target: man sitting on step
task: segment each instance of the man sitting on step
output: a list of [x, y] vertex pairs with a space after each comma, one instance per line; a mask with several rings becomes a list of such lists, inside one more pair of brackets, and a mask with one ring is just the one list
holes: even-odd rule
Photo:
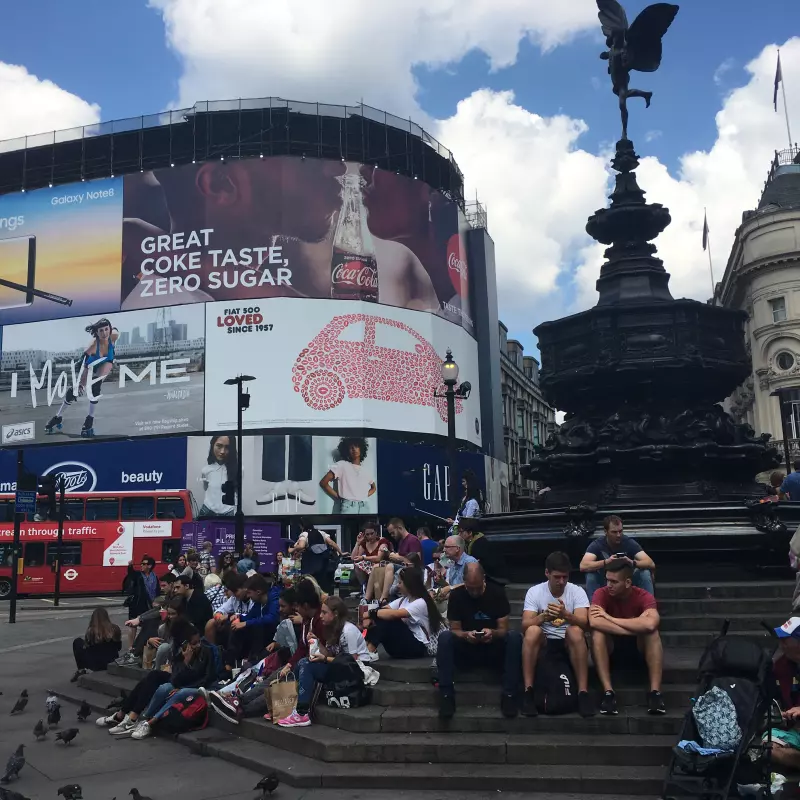
[[633, 570], [627, 563], [619, 561], [608, 565], [606, 572], [607, 585], [597, 590], [592, 597], [589, 613], [594, 663], [605, 694], [599, 710], [601, 714], [618, 714], [617, 703], [611, 680], [611, 656], [620, 664], [635, 663], [642, 655], [647, 665], [650, 687], [647, 697], [649, 714], [663, 714], [667, 711], [660, 691], [663, 665], [663, 651], [659, 633], [660, 620], [655, 599], [650, 593], [633, 585]]
[[568, 658], [578, 682], [578, 709], [582, 717], [594, 716], [595, 710], [588, 689], [588, 650], [584, 634], [589, 628], [588, 616], [589, 602], [583, 587], [569, 582], [571, 564], [567, 553], [553, 552], [547, 558], [545, 564], [546, 581], [530, 588], [525, 597], [522, 620], [523, 644], [522, 662], [525, 693], [523, 697], [522, 712], [524, 716], [537, 716], [538, 697], [534, 685], [540, 654], [551, 664], [559, 666]]
[[486, 667], [503, 669], [501, 707], [503, 715], [510, 718], [515, 717], [519, 710], [519, 700], [522, 639], [520, 632], [509, 630], [510, 605], [502, 587], [486, 582], [484, 570], [479, 563], [473, 561], [464, 566], [463, 583], [450, 593], [447, 615], [451, 629], [442, 631], [438, 638], [437, 664], [440, 698], [439, 716], [444, 719], [452, 718], [456, 709], [454, 684], [453, 680], [455, 667], [464, 668]]

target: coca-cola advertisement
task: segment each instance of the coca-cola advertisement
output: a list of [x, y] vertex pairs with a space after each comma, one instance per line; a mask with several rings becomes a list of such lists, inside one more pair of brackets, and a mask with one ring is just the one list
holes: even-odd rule
[[[220, 376], [250, 375], [257, 379], [249, 383], [250, 404], [243, 416], [244, 429], [307, 428], [392, 430], [447, 435], [447, 408], [440, 368], [449, 347], [460, 365], [460, 376], [474, 387], [468, 398], [456, 400], [456, 436], [481, 445], [477, 342], [462, 329], [430, 313], [387, 307], [365, 300], [305, 300], [278, 298], [255, 304], [210, 303], [206, 305], [206, 370]], [[236, 429], [236, 391], [220, 381], [206, 383], [205, 428], [209, 433]]]
[[426, 183], [360, 163], [310, 158], [271, 157], [243, 160], [213, 161], [128, 175], [124, 179], [121, 303], [124, 310], [209, 301], [246, 302], [282, 297], [363, 301], [436, 314], [474, 333], [469, 300], [470, 283], [465, 237], [467, 222], [458, 206]]

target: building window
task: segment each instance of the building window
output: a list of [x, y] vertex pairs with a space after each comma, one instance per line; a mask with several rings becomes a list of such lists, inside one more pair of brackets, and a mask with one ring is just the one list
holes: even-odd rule
[[784, 351], [778, 354], [776, 358], [776, 362], [779, 369], [783, 371], [789, 371], [795, 364], [795, 358], [791, 353]]
[[524, 437], [524, 430], [525, 432], [524, 423], [524, 412], [522, 408], [518, 408], [516, 412], [516, 427], [517, 433], [519, 437]]
[[540, 429], [538, 424], [533, 425], [533, 442], [534, 446], [538, 447], [541, 443], [540, 434]]
[[786, 320], [787, 318], [786, 301], [784, 297], [778, 297], [768, 301], [772, 315], [772, 319], [773, 323], [778, 323]]

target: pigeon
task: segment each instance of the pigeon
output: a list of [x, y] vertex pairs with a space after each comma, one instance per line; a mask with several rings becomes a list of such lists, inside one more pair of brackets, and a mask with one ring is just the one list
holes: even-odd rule
[[55, 708], [60, 707], [60, 704], [58, 698], [55, 693], [51, 690], [47, 690], [46, 706], [46, 710], [49, 712]]
[[30, 800], [20, 793], [12, 790], [0, 787], [0, 800]]
[[33, 733], [37, 741], [46, 738], [47, 730], [42, 719], [40, 719], [37, 723], [33, 730]]
[[79, 728], [69, 728], [59, 732], [56, 736], [56, 741], [63, 741], [67, 745], [76, 737], [79, 732]]
[[135, 800], [151, 800], [151, 798], [141, 795], [137, 788], [132, 788], [129, 793]]
[[28, 695], [27, 690], [23, 690], [20, 696], [16, 702], [10, 713], [13, 715], [17, 713], [21, 713], [25, 708], [28, 702]]
[[123, 690], [119, 697], [114, 698], [110, 701], [106, 707], [106, 709], [111, 710], [120, 709], [124, 701], [127, 697], [128, 693]]
[[278, 788], [280, 782], [278, 776], [274, 772], [269, 775], [262, 778], [254, 788], [261, 791], [263, 799], [267, 798], [268, 793], [270, 796], [274, 790]]
[[24, 753], [24, 745], [20, 744], [13, 755], [9, 759], [6, 766], [6, 771], [0, 782], [7, 783], [13, 778], [18, 778], [20, 770], [24, 767], [25, 763]]
[[80, 785], [76, 784], [69, 784], [59, 788], [57, 792], [58, 796], [63, 796], [67, 800], [82, 800], [82, 789]]
[[59, 723], [61, 718], [60, 705], [56, 704], [52, 709], [48, 711], [48, 725], [51, 727], [56, 727]]
[[84, 722], [91, 716], [92, 712], [91, 708], [87, 701], [83, 700], [81, 704], [77, 713], [77, 717], [80, 722]]

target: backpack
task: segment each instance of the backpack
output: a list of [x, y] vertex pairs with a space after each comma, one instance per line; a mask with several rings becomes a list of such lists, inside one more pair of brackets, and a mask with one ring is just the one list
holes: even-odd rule
[[208, 723], [208, 705], [203, 695], [198, 692], [188, 695], [184, 700], [175, 702], [158, 721], [158, 729], [170, 734], [177, 735], [204, 728]]
[[716, 748], [727, 751], [732, 751], [736, 749], [742, 737], [742, 731], [738, 723], [736, 708], [730, 696], [721, 687], [715, 686], [698, 698], [693, 707], [692, 711], [701, 743], [705, 748]]
[[340, 708], [353, 708], [369, 704], [371, 700], [371, 689], [364, 684], [363, 672], [351, 654], [340, 654], [334, 658], [329, 667], [323, 687], [327, 705]]
[[540, 657], [535, 676], [534, 689], [537, 709], [543, 714], [556, 715], [571, 713], [577, 709], [577, 691], [575, 675], [565, 649], [561, 651], [556, 648], [547, 647]]

